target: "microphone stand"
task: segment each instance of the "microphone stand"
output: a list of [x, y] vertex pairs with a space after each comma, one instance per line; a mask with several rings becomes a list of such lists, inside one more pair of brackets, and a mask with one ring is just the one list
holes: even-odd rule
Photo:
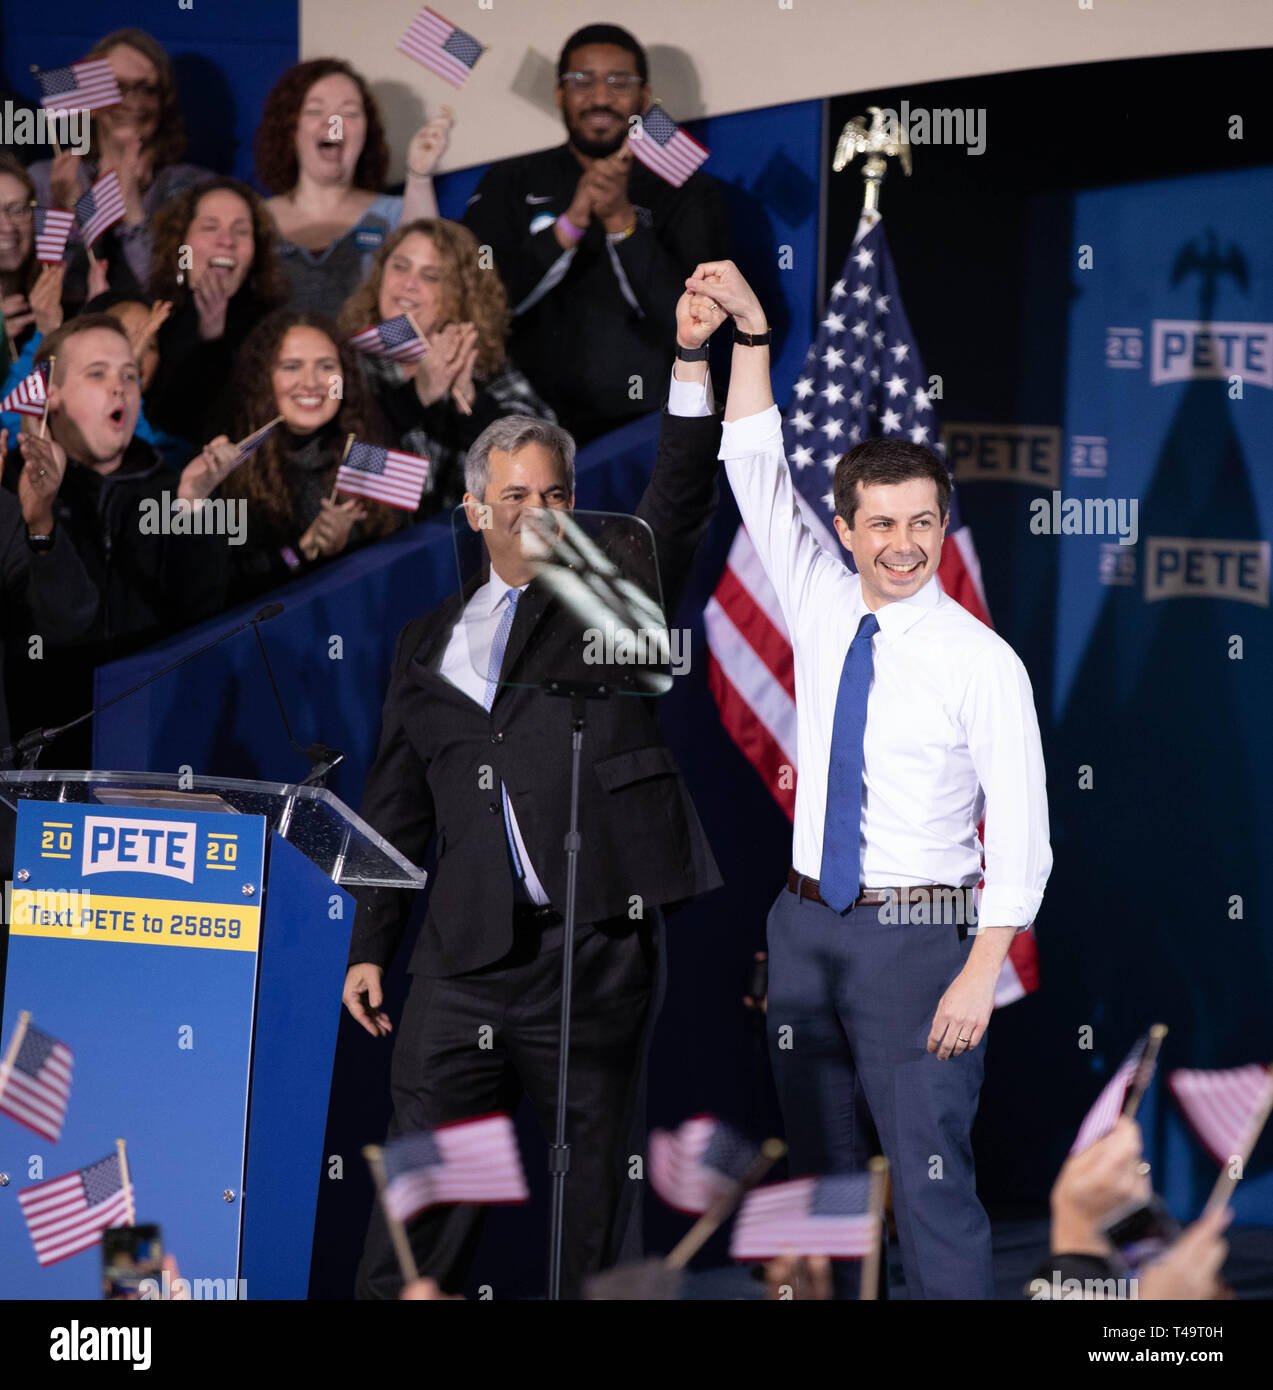
[[328, 775], [345, 759], [345, 753], [318, 742], [303, 746], [293, 735], [259, 629], [255, 628], [255, 633], [276, 703], [281, 715], [290, 746], [308, 759], [311, 765], [310, 772], [299, 785], [324, 787]]
[[21, 770], [34, 770], [43, 749], [63, 734], [93, 718], [100, 713], [232, 637], [246, 628], [276, 617], [284, 611], [282, 603], [270, 603], [246, 621], [151, 675], [134, 686], [64, 725], [52, 728], [39, 728], [31, 730], [17, 741], [0, 751], [0, 767], [12, 758], [18, 760]]
[[570, 1037], [578, 860], [581, 843], [579, 828], [579, 788], [587, 700], [609, 698], [612, 689], [603, 683], [548, 680], [540, 686], [546, 694], [571, 699], [572, 764], [569, 826], [564, 845], [567, 856], [566, 897], [564, 919], [563, 959], [554, 1137], [549, 1149], [551, 1196], [548, 1299], [554, 1301], [560, 1300], [561, 1270], [563, 1252], [565, 1183], [570, 1164], [570, 1147], [566, 1139], [568, 1060]]

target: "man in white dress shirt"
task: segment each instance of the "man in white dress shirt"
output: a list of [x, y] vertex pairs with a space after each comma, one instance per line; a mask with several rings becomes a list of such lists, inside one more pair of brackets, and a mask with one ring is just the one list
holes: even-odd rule
[[[907, 1293], [913, 1298], [993, 1298], [989, 1220], [977, 1197], [970, 1137], [983, 1075], [985, 1038], [999, 973], [1014, 934], [1034, 922], [1051, 866], [1044, 766], [1030, 682], [1009, 645], [945, 594], [936, 577], [948, 517], [949, 481], [944, 467], [929, 451], [901, 439], [865, 440], [838, 461], [834, 481], [836, 535], [857, 563], [856, 575], [806, 527], [793, 489], [770, 385], [766, 318], [755, 295], [731, 261], [699, 265], [686, 288], [714, 299], [734, 320], [736, 342], [720, 452], [745, 525], [778, 598], [794, 651], [798, 730], [798, 771], [792, 867], [768, 918], [770, 1047], [794, 1176], [860, 1169], [881, 1147], [889, 1162]], [[985, 815], [985, 882], [974, 924], [966, 919], [983, 866], [977, 826]]]

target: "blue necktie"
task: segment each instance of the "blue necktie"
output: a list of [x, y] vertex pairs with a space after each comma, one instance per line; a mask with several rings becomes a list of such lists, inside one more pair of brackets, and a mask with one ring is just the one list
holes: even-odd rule
[[[483, 703], [487, 711], [491, 709], [499, 683], [503, 660], [521, 592], [516, 589], [508, 589], [505, 594], [506, 606], [493, 639], [488, 663], [487, 680]], [[507, 790], [501, 783], [501, 796], [506, 834], [515, 874], [518, 879], [523, 879], [524, 875], [512, 830]]]
[[861, 620], [842, 667], [837, 696], [831, 740], [819, 892], [823, 900], [837, 912], [842, 912], [857, 899], [860, 889], [860, 844], [863, 772], [863, 746], [869, 690], [872, 677], [872, 637], [880, 628], [875, 614], [867, 613]]

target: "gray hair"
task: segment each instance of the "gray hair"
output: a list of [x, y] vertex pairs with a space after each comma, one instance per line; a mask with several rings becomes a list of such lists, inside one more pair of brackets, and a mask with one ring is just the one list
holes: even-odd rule
[[510, 415], [498, 419], [484, 429], [468, 450], [465, 462], [465, 483], [467, 491], [480, 500], [484, 500], [490, 474], [490, 453], [495, 448], [512, 455], [528, 444], [537, 443], [551, 451], [556, 457], [562, 469], [568, 494], [573, 495], [575, 488], [575, 441], [567, 431], [559, 426], [543, 419], [522, 415]]

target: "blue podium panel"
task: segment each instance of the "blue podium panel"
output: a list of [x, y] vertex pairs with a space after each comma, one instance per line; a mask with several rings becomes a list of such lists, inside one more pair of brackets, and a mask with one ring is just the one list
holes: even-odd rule
[[[259, 982], [241, 1268], [247, 1296], [254, 1299], [303, 1299], [307, 1297], [319, 1185], [323, 1172], [323, 1147], [354, 900], [276, 831], [270, 837], [269, 868]], [[346, 1155], [342, 1162], [363, 1162], [359, 1154]]]
[[[137, 1223], [156, 1222], [186, 1279], [233, 1281], [239, 1276], [241, 1207], [264, 860], [264, 817], [23, 800], [18, 814], [1, 1043], [12, 1070], [0, 1098], [0, 1168], [11, 1180], [0, 1191], [0, 1298], [92, 1298], [100, 1295], [100, 1252], [97, 1245], [41, 1265], [18, 1198], [37, 1183], [77, 1173], [116, 1153], [116, 1138], [124, 1138]], [[18, 1123], [7, 1112], [24, 1087], [39, 1087], [39, 1073], [13, 1075], [12, 1044], [23, 1011], [30, 1013], [30, 1028], [65, 1045], [73, 1054], [69, 1095], [58, 1138]]]

